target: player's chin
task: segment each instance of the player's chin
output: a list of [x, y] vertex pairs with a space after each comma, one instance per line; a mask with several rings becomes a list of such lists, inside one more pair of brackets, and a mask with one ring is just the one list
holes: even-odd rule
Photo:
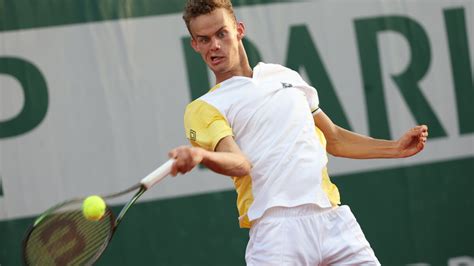
[[228, 72], [228, 68], [227, 68], [224, 66], [210, 66], [210, 68], [214, 74], [222, 74]]
[[225, 58], [221, 58], [218, 60], [214, 60], [216, 61], [209, 59], [207, 62], [208, 67], [215, 72], [226, 72], [224, 71], [228, 68], [228, 64]]

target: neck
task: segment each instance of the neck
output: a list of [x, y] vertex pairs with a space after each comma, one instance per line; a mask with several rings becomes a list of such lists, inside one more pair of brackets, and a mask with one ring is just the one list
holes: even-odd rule
[[239, 46], [239, 62], [238, 66], [234, 69], [226, 73], [215, 74], [216, 80], [216, 84], [220, 83], [226, 80], [235, 76], [242, 76], [251, 78], [253, 75], [253, 71], [251, 67], [250, 66], [246, 52], [242, 44], [240, 45]]

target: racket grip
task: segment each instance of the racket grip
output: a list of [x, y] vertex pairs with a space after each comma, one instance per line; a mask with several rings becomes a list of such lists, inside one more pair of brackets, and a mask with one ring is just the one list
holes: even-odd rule
[[147, 176], [140, 181], [140, 183], [148, 189], [160, 181], [165, 177], [170, 174], [172, 165], [173, 164], [175, 160], [173, 159], [169, 159], [169, 160], [160, 166], [155, 170], [152, 172]]

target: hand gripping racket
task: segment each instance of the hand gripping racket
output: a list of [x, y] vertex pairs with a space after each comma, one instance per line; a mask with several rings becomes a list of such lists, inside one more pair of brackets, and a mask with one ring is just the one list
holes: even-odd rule
[[116, 218], [108, 206], [105, 213], [99, 221], [92, 221], [88, 220], [83, 216], [82, 209], [82, 203], [85, 198], [77, 198], [66, 201], [56, 205], [47, 210], [37, 218], [29, 228], [23, 241], [23, 258], [26, 265], [90, 265], [96, 261], [104, 251], [111, 240], [113, 235], [128, 209], [133, 205], [142, 194], [169, 174], [174, 160], [170, 159], [135, 185], [121, 192], [103, 196], [102, 199], [109, 200], [124, 195], [137, 190], [135, 195], [124, 206]]

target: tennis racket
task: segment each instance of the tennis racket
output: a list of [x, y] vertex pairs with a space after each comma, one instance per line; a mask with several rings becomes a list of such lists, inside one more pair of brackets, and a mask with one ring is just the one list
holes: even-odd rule
[[121, 221], [128, 210], [138, 199], [142, 194], [169, 174], [174, 160], [170, 159], [135, 185], [123, 191], [101, 197], [105, 200], [109, 200], [136, 191], [135, 195], [124, 206], [116, 218], [108, 206], [104, 215], [99, 221], [92, 221], [88, 220], [83, 216], [82, 209], [82, 203], [85, 198], [77, 198], [66, 201], [56, 205], [47, 210], [37, 218], [29, 228], [23, 241], [23, 258], [26, 265], [90, 265], [97, 260], [106, 248]]

